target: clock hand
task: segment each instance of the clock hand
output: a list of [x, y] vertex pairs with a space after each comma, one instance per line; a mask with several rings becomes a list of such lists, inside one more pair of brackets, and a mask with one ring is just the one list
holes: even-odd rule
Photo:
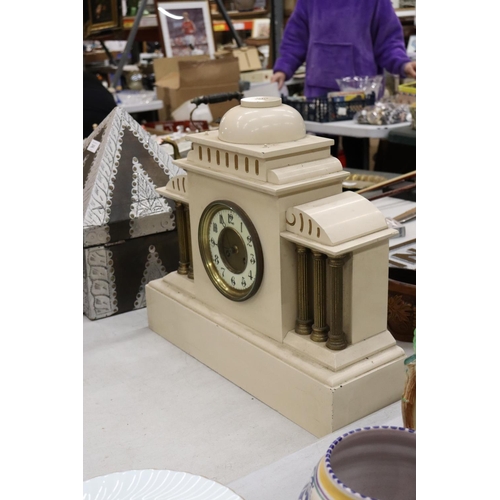
[[235, 246], [223, 246], [223, 249], [226, 256], [227, 257], [229, 258], [231, 255], [240, 253], [237, 245], [233, 245]]

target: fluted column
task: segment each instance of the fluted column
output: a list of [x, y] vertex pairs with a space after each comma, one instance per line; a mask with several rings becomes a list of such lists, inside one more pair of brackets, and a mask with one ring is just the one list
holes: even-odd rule
[[298, 245], [296, 246], [297, 258], [297, 317], [295, 327], [295, 333], [303, 335], [307, 335], [311, 333], [311, 327], [312, 321], [309, 317], [308, 288], [307, 275], [307, 264], [308, 248]]
[[329, 296], [333, 299], [330, 315], [330, 330], [326, 346], [333, 350], [341, 350], [347, 348], [347, 339], [343, 329], [343, 266], [347, 257], [343, 256], [338, 258], [329, 258], [328, 263], [330, 270]]
[[329, 328], [326, 322], [326, 279], [325, 274], [326, 270], [325, 261], [325, 255], [319, 252], [313, 251], [313, 281], [314, 285], [313, 294], [314, 323], [312, 327], [311, 340], [318, 342], [323, 342], [327, 341]]
[[186, 220], [184, 206], [182, 203], [177, 201], [176, 204], [176, 215], [178, 235], [179, 255], [179, 266], [177, 272], [182, 275], [187, 275], [188, 273], [189, 262], [188, 243], [188, 238]]
[[189, 262], [188, 269], [188, 278], [192, 279], [194, 278], [193, 269], [192, 246], [191, 235], [190, 218], [189, 209], [189, 205], [185, 205], [185, 211], [184, 211], [186, 223], [187, 231], [187, 246]]

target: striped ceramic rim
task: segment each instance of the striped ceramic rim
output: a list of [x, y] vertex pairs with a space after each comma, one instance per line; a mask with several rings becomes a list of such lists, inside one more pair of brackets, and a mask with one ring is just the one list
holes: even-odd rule
[[335, 440], [330, 446], [326, 452], [325, 461], [326, 468], [331, 478], [337, 484], [350, 494], [365, 500], [377, 500], [377, 499], [358, 493], [343, 483], [335, 474], [332, 469], [330, 461], [332, 451], [334, 450], [337, 445], [347, 437], [355, 433], [376, 430], [393, 430], [415, 434], [415, 430], [403, 427], [393, 426], [372, 426], [368, 427], [358, 428], [347, 432]]

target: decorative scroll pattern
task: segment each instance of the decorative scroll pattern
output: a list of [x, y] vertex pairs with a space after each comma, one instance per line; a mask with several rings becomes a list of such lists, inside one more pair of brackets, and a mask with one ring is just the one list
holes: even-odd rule
[[124, 115], [124, 119], [129, 129], [138, 140], [158, 164], [169, 178], [177, 175], [184, 174], [185, 171], [173, 164], [171, 156], [160, 145], [154, 138], [141, 127], [139, 123], [135, 120], [127, 113], [123, 111]]
[[113, 256], [112, 251], [101, 246], [85, 249], [84, 276], [84, 313], [90, 319], [97, 319], [113, 315], [118, 311], [113, 263]]
[[[138, 159], [134, 157], [133, 162], [132, 201], [130, 215], [130, 233], [132, 237], [137, 237], [146, 234], [175, 229], [175, 218], [172, 210], [165, 198], [158, 194], [155, 190], [156, 186], [143, 168]], [[158, 217], [151, 218], [154, 215], [158, 215]]]
[[[84, 245], [88, 246], [106, 243], [110, 242], [108, 223], [109, 223], [118, 168], [129, 168], [131, 165], [120, 165], [125, 127], [130, 131], [162, 170], [168, 178], [185, 173], [182, 169], [174, 165], [170, 156], [139, 124], [134, 118], [121, 108], [116, 108], [104, 125], [98, 127], [106, 126], [107, 130], [91, 167], [84, 189], [83, 197], [84, 219]], [[131, 220], [131, 225], [133, 237], [144, 235], [150, 230], [156, 232], [175, 229], [175, 216], [172, 209], [167, 200], [161, 198], [155, 191], [156, 187], [143, 169], [140, 174], [135, 176], [136, 184], [131, 190], [136, 190], [134, 202], [131, 208], [131, 218], [140, 219], [150, 215], [165, 213], [165, 217], [150, 223], [145, 219], [139, 228], [136, 221]], [[141, 166], [135, 158], [134, 167]], [[90, 140], [86, 140], [83, 147], [88, 146]]]
[[156, 187], [135, 156], [133, 160], [132, 203], [130, 215], [132, 218], [145, 216], [151, 214], [171, 211], [171, 209], [165, 201], [155, 190]]
[[[97, 164], [93, 165], [87, 181], [87, 192], [84, 191], [84, 219], [83, 223], [84, 229], [91, 227], [105, 226], [108, 224], [111, 210], [113, 190], [120, 158], [121, 146], [123, 139], [122, 121], [120, 118], [124, 115], [116, 113], [110, 127], [106, 137], [100, 147], [104, 148], [101, 153], [100, 160]], [[109, 232], [106, 241], [96, 241], [94, 244], [109, 242]]]
[[145, 266], [143, 277], [141, 280], [141, 285], [134, 304], [134, 309], [139, 309], [146, 306], [145, 286], [149, 281], [162, 278], [166, 275], [166, 269], [159, 256], [154, 245], [149, 246], [149, 252]]

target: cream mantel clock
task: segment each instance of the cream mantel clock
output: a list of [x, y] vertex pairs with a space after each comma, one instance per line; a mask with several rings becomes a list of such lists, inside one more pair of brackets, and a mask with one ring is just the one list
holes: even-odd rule
[[354, 192], [342, 192], [342, 182], [349, 174], [329, 152], [333, 140], [306, 134], [301, 114], [275, 97], [247, 97], [223, 116], [218, 130], [191, 134], [192, 149], [186, 158], [174, 162], [186, 172], [173, 178], [157, 192], [176, 202], [180, 259], [178, 271], [147, 284], [146, 295], [149, 325], [151, 329], [313, 434], [321, 437], [401, 398], [405, 380], [404, 353], [387, 329], [388, 269], [389, 238], [396, 232], [387, 227], [384, 215], [369, 201]]

